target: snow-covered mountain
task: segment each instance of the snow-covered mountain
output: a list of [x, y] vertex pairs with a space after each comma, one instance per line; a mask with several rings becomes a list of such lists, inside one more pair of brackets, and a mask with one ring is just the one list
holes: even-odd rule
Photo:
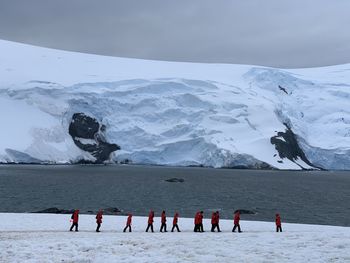
[[350, 64], [319, 68], [289, 70], [245, 65], [186, 63], [153, 61], [110, 57], [55, 50], [0, 40], [0, 162], [25, 162], [73, 163], [83, 160], [97, 162], [130, 160], [134, 163], [170, 165], [200, 165], [218, 167], [237, 167], [295, 169], [321, 168], [328, 169], [350, 169]]

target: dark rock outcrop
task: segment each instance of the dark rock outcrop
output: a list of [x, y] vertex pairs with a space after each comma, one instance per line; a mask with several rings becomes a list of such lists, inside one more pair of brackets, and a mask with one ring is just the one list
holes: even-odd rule
[[116, 215], [121, 213], [122, 211], [117, 208], [113, 207], [109, 207], [111, 208], [107, 208], [103, 209], [105, 215]]
[[253, 215], [257, 213], [255, 212], [250, 210], [242, 209], [238, 209], [233, 212], [235, 213], [239, 211], [241, 215], [242, 214], [248, 214]]
[[271, 137], [270, 141], [275, 147], [275, 148], [278, 152], [280, 158], [282, 159], [286, 158], [298, 165], [303, 170], [307, 169], [297, 162], [297, 160], [301, 160], [308, 165], [316, 169], [323, 169], [319, 167], [317, 167], [310, 162], [303, 151], [300, 147], [297, 140], [296, 136], [291, 129], [286, 123], [283, 124], [287, 127], [286, 128], [285, 132], [278, 132], [276, 136]]
[[[74, 209], [66, 210], [68, 209], [60, 209], [56, 207], [53, 207], [42, 210], [33, 212], [31, 213], [42, 213], [61, 214], [72, 214], [74, 211]], [[118, 208], [112, 207], [103, 209], [105, 215], [116, 215], [121, 213], [122, 211], [121, 212]], [[81, 210], [80, 213], [85, 214], [95, 214], [99, 211], [94, 211], [90, 210], [86, 211]]]
[[172, 178], [164, 180], [167, 182], [173, 182], [178, 183], [176, 182], [183, 183], [185, 180], [181, 178]]
[[53, 208], [48, 208], [43, 210], [32, 212], [35, 213], [45, 213], [62, 214], [70, 214], [74, 212], [74, 209], [70, 210], [60, 209], [56, 207], [51, 207]]
[[259, 170], [272, 170], [276, 169], [276, 168], [272, 166], [265, 162], [258, 162], [254, 163], [246, 165], [239, 165], [229, 166], [221, 167], [224, 169], [242, 169]]
[[86, 115], [83, 113], [74, 113], [71, 122], [69, 126], [69, 132], [76, 146], [85, 151], [89, 152], [92, 156], [96, 158], [95, 163], [102, 163], [110, 158], [111, 153], [120, 149], [119, 145], [106, 142], [104, 136], [104, 132], [106, 128], [104, 125], [100, 125], [96, 119]]
[[278, 85], [279, 89], [288, 95], [288, 94], [287, 90], [279, 85], [279, 87]]

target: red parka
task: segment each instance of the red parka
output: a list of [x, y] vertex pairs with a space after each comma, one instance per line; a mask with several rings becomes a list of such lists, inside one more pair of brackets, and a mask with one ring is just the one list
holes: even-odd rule
[[96, 223], [100, 223], [101, 225], [102, 221], [103, 213], [102, 211], [99, 211], [96, 216]]
[[126, 224], [127, 226], [131, 226], [132, 220], [132, 214], [129, 214], [127, 220]]
[[281, 226], [281, 219], [279, 214], [276, 214], [276, 220], [275, 218], [276, 226]]
[[175, 213], [173, 220], [173, 225], [176, 225], [178, 223], [178, 219], [179, 215], [178, 213]]
[[153, 224], [154, 220], [154, 211], [150, 211], [148, 218], [148, 224]]
[[165, 224], [167, 220], [166, 219], [166, 213], [163, 211], [161, 215], [161, 223], [164, 224]]
[[74, 223], [78, 223], [79, 217], [79, 210], [75, 210], [72, 216], [73, 222]]
[[237, 225], [239, 224], [240, 218], [240, 213], [238, 212], [236, 212], [234, 218], [234, 224]]
[[203, 216], [203, 214], [199, 212], [196, 214], [195, 224], [202, 224]]
[[216, 224], [216, 212], [213, 212], [212, 215], [211, 220], [211, 224]]
[[195, 214], [194, 223], [195, 224], [197, 224], [195, 225], [200, 224], [199, 222], [200, 218], [199, 220], [200, 214], [200, 212], [198, 212]]
[[212, 212], [211, 224], [219, 224], [219, 213], [215, 212], [213, 214]]

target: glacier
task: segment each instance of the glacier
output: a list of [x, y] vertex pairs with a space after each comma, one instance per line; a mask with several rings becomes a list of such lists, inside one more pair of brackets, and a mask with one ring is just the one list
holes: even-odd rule
[[[112, 163], [129, 161], [138, 164], [223, 167], [265, 169], [333, 169], [350, 170], [350, 64], [316, 68], [296, 69], [282, 69], [248, 65], [188, 63], [156, 61], [111, 57], [57, 50], [0, 40], [0, 163], [47, 163], [58, 164], [86, 162], [99, 163], [108, 162]], [[81, 116], [77, 120], [72, 116]]]

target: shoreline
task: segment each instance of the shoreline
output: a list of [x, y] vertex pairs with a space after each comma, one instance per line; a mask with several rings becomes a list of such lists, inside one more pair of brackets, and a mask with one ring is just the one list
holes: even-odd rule
[[9, 166], [46, 166], [50, 167], [59, 166], [65, 166], [96, 167], [103, 167], [105, 166], [110, 167], [117, 166], [122, 167], [120, 166], [129, 167], [127, 166], [134, 167], [145, 167], [176, 168], [193, 168], [204, 169], [223, 170], [227, 170], [250, 171], [259, 171], [282, 172], [314, 172], [312, 171], [319, 172], [350, 172], [350, 170], [342, 170], [308, 169], [279, 169], [275, 168], [269, 169], [259, 169], [239, 167], [222, 167], [200, 166], [202, 165], [194, 166], [195, 165], [187, 166], [170, 165], [148, 164], [139, 164], [135, 163], [129, 164], [109, 163], [103, 164], [84, 163], [86, 164], [78, 163], [0, 163], [0, 167]]

